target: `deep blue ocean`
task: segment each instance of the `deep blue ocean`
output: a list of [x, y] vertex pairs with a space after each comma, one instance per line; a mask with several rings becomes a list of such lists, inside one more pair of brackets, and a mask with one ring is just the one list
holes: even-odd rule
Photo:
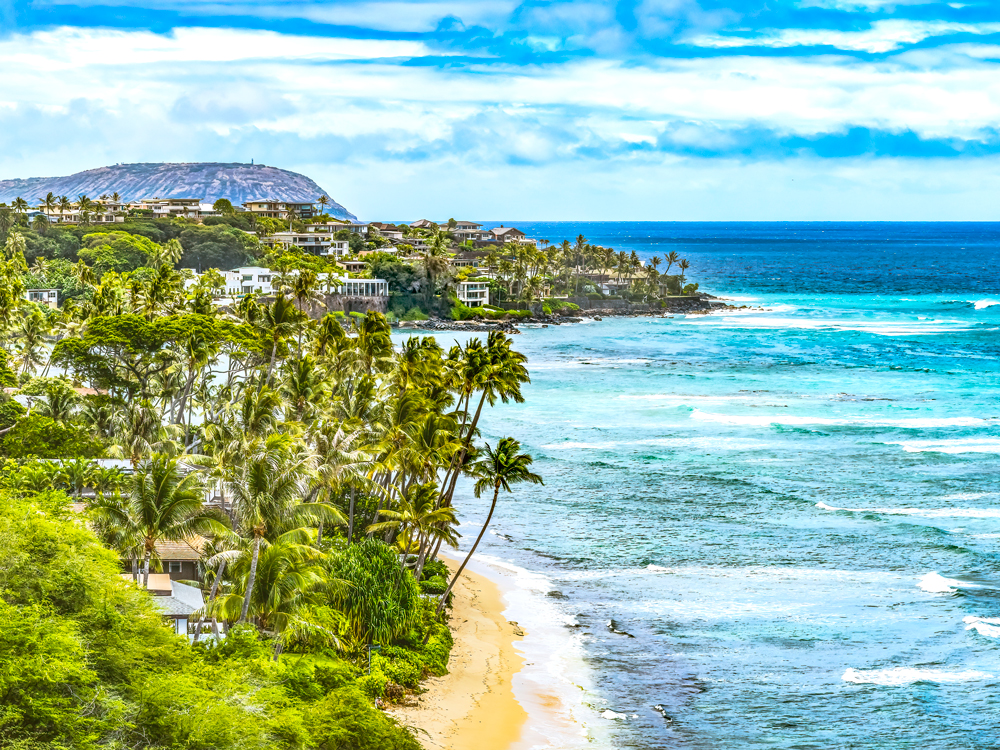
[[[558, 241], [583, 233], [590, 242], [649, 255], [676, 252], [692, 264], [688, 274], [703, 290], [755, 308], [707, 316], [619, 319], [523, 331], [514, 344], [530, 357], [526, 403], [496, 407], [485, 419], [484, 439], [513, 434], [533, 454], [546, 486], [518, 488], [498, 512], [484, 553], [536, 575], [539, 610], [558, 623], [544, 649], [568, 659], [562, 700], [581, 702], [586, 748], [882, 748], [963, 749], [1000, 746], [1000, 224], [869, 223], [536, 223], [508, 221], [534, 237]], [[485, 513], [485, 502], [466, 494], [461, 503], [466, 544]], [[608, 631], [610, 619], [632, 638]]]

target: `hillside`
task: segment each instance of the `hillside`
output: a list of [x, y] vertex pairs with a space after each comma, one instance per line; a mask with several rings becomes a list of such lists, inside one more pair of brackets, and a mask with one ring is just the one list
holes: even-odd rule
[[[210, 203], [220, 198], [227, 198], [236, 206], [250, 199], [270, 198], [294, 201], [314, 201], [321, 195], [331, 195], [309, 178], [300, 174], [270, 166], [235, 163], [142, 163], [138, 164], [122, 164], [83, 171], [69, 176], [0, 180], [0, 202], [9, 202], [20, 196], [34, 204], [49, 192], [75, 199], [80, 193], [95, 198], [105, 193], [117, 192], [126, 201], [152, 197], [198, 198]], [[331, 199], [326, 212], [337, 218], [355, 219], [355, 215]]]

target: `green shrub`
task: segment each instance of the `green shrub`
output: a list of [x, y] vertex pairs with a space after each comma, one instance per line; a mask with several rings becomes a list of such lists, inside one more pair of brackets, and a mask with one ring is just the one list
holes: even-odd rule
[[420, 585], [422, 593], [432, 595], [442, 595], [447, 588], [448, 582], [443, 576], [437, 575], [430, 577], [425, 577], [420, 581]]
[[379, 669], [375, 665], [375, 660], [379, 657], [373, 656], [373, 665], [371, 673], [358, 678], [356, 683], [359, 689], [367, 696], [372, 699], [384, 696], [385, 689], [389, 681], [388, 677]]
[[425, 577], [440, 576], [446, 578], [448, 578], [450, 574], [448, 567], [442, 560], [435, 559], [425, 563], [422, 573]]
[[404, 321], [424, 321], [429, 320], [429, 316], [424, 313], [419, 307], [411, 307], [400, 319]]

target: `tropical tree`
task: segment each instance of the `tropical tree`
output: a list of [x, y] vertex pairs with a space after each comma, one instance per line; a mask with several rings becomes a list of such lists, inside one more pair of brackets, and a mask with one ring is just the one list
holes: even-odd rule
[[219, 514], [203, 506], [204, 490], [198, 472], [186, 470], [176, 459], [160, 454], [155, 454], [133, 474], [126, 497], [99, 498], [94, 505], [94, 512], [102, 527], [113, 530], [121, 539], [135, 540], [140, 548], [143, 587], [147, 587], [151, 561], [155, 553], [156, 544], [161, 541], [178, 541], [191, 538], [199, 534], [225, 534], [227, 530]]
[[483, 457], [472, 466], [471, 473], [476, 479], [474, 490], [476, 497], [480, 497], [485, 490], [493, 489], [493, 496], [489, 512], [476, 540], [439, 600], [436, 612], [440, 613], [457, 581], [476, 550], [490, 523], [498, 501], [500, 490], [511, 493], [513, 485], [525, 482], [536, 484], [543, 484], [542, 478], [529, 470], [534, 459], [528, 454], [522, 453], [520, 443], [512, 437], [505, 437], [500, 440], [495, 451], [487, 442]]

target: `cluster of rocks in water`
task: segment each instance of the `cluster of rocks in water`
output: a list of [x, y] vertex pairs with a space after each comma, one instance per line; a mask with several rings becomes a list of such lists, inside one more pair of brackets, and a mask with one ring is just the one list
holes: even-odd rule
[[502, 331], [509, 334], [519, 334], [518, 326], [527, 325], [538, 326], [560, 325], [564, 323], [579, 323], [586, 319], [600, 321], [607, 317], [669, 317], [675, 314], [707, 314], [715, 311], [745, 309], [752, 309], [745, 305], [734, 306], [709, 295], [701, 295], [690, 298], [668, 299], [663, 308], [640, 304], [602, 308], [599, 301], [592, 302], [595, 306], [585, 310], [564, 310], [550, 314], [542, 314], [536, 304], [533, 316], [494, 320], [481, 320], [459, 321], [444, 319], [433, 319], [425, 321], [403, 321], [398, 324], [399, 328], [446, 331], [462, 330], [475, 332]]

